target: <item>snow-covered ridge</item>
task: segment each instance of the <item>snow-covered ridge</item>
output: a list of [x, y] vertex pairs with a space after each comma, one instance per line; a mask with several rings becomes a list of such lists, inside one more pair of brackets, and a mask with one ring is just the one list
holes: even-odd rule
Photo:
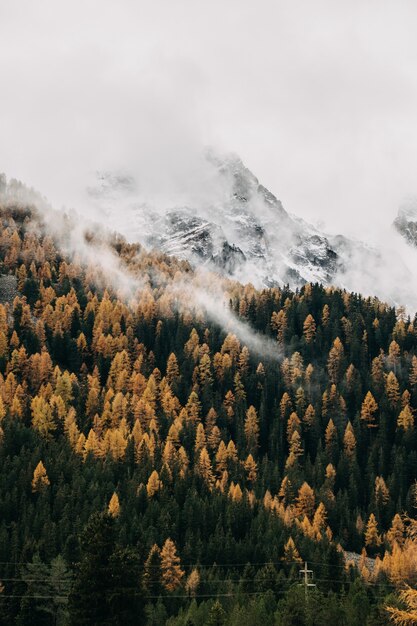
[[[288, 214], [278, 199], [258, 181], [237, 156], [231, 155], [221, 158], [211, 152], [207, 152], [207, 162], [217, 172], [214, 181], [225, 191], [219, 202], [204, 207], [182, 206], [168, 207], [163, 211], [142, 202], [134, 195], [138, 186], [134, 180], [124, 175], [109, 175], [101, 174], [97, 186], [89, 191], [94, 200], [110, 220], [112, 227], [131, 239], [136, 239], [148, 247], [153, 247], [178, 257], [188, 259], [191, 263], [211, 265], [243, 282], [251, 282], [258, 286], [282, 285], [288, 283], [294, 288], [308, 281], [318, 281], [329, 284], [343, 264], [337, 250], [328, 237], [306, 223]], [[122, 212], [113, 211], [112, 205], [122, 199], [125, 207]]]

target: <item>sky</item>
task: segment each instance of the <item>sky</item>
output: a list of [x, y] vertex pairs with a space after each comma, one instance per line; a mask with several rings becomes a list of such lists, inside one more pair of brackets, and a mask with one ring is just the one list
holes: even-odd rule
[[160, 194], [167, 203], [202, 186], [204, 181], [198, 165], [203, 146], [237, 153], [265, 186], [281, 199], [286, 209], [331, 232], [364, 237], [391, 223], [403, 198], [417, 195], [417, 3], [413, 0], [168, 0], [75, 0], [66, 3], [53, 0], [0, 0], [0, 171], [34, 186], [57, 205], [76, 206], [83, 211], [81, 192], [96, 169], [125, 169], [137, 176], [145, 196]]

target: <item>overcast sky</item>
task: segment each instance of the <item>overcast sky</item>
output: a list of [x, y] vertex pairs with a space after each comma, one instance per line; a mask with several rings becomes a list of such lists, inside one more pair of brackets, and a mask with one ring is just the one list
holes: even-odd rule
[[372, 224], [390, 223], [403, 197], [417, 192], [417, 1], [291, 0], [113, 0], [74, 0], [62, 3], [56, 0], [0, 0], [0, 169], [40, 189], [57, 204], [74, 202], [86, 176], [99, 167], [124, 167], [138, 174], [145, 186], [164, 188], [168, 194], [187, 187], [195, 172], [194, 163], [202, 146], [209, 144], [223, 150], [237, 152], [262, 182], [282, 200], [286, 209], [316, 223], [322, 221], [329, 230], [360, 234]]

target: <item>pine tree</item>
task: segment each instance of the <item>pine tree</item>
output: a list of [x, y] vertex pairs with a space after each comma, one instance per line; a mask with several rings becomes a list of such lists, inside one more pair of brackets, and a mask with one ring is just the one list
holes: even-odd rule
[[111, 517], [115, 518], [119, 516], [120, 514], [120, 504], [118, 496], [116, 492], [114, 492], [109, 502], [108, 509], [108, 511]]
[[300, 434], [296, 431], [294, 431], [291, 437], [289, 453], [286, 463], [286, 468], [291, 467], [296, 463], [297, 459], [303, 455], [304, 451], [302, 447]]
[[181, 584], [184, 573], [180, 566], [180, 559], [177, 554], [174, 542], [168, 538], [165, 542], [161, 552], [161, 568], [163, 585], [167, 591], [171, 592], [176, 590]]
[[209, 489], [212, 489], [214, 482], [214, 478], [211, 461], [206, 448], [204, 447], [201, 451], [199, 457], [197, 467], [197, 471], [207, 485]]
[[304, 322], [303, 327], [303, 332], [305, 339], [307, 343], [310, 343], [314, 340], [316, 332], [316, 324], [314, 319], [312, 315], [308, 314]]
[[306, 516], [310, 519], [312, 519], [314, 511], [315, 499], [314, 491], [306, 481], [301, 486], [298, 492], [296, 503], [297, 515], [300, 517]]
[[175, 384], [179, 381], [180, 373], [176, 356], [174, 353], [171, 353], [167, 361], [166, 376], [167, 381], [170, 385]]
[[400, 515], [396, 513], [392, 521], [391, 527], [387, 533], [387, 539], [392, 548], [396, 542], [400, 546], [402, 546], [404, 542], [404, 535], [405, 529], [403, 521]]
[[324, 505], [321, 501], [314, 514], [312, 525], [312, 529], [316, 540], [320, 540], [326, 527], [327, 521], [327, 512]]
[[347, 457], [351, 460], [354, 456], [356, 447], [356, 440], [351, 422], [348, 421], [345, 431], [343, 439], [344, 451]]
[[32, 484], [31, 482], [33, 492], [39, 492], [45, 487], [51, 485], [45, 468], [42, 461], [39, 462], [34, 471], [33, 475]]
[[378, 526], [377, 521], [374, 514], [371, 513], [368, 520], [365, 532], [365, 545], [371, 548], [376, 549], [380, 546], [382, 541], [380, 536], [378, 532]]
[[152, 498], [162, 487], [162, 483], [156, 470], [153, 470], [150, 476], [149, 477], [146, 487], [147, 493], [149, 498]]
[[368, 428], [374, 427], [376, 426], [375, 421], [375, 414], [378, 409], [378, 405], [370, 391], [368, 391], [362, 404], [361, 411], [361, 418]]
[[108, 602], [112, 589], [112, 575], [110, 558], [115, 547], [113, 518], [109, 515], [96, 513], [90, 519], [81, 538], [81, 560], [76, 570], [74, 585], [70, 598], [70, 606], [71, 624], [75, 625], [80, 624], [92, 625], [100, 624], [111, 625], [112, 621]]
[[375, 479], [375, 500], [378, 507], [386, 506], [389, 501], [390, 496], [388, 488], [382, 476], [377, 476]]
[[161, 552], [157, 544], [153, 544], [144, 565], [144, 572], [142, 582], [145, 590], [149, 596], [159, 596], [162, 591], [162, 583], [161, 560]]
[[195, 567], [190, 573], [185, 584], [185, 589], [188, 595], [192, 597], [196, 594], [198, 587], [200, 583], [200, 576], [198, 571]]
[[257, 477], [257, 465], [253, 458], [251, 454], [249, 454], [244, 464], [244, 468], [247, 474], [247, 478], [249, 482], [253, 483], [256, 481]]
[[386, 379], [385, 389], [387, 397], [389, 401], [391, 407], [395, 407], [399, 401], [400, 395], [400, 389], [399, 384], [397, 378], [392, 370], [388, 375]]
[[296, 547], [294, 541], [291, 536], [286, 543], [284, 547], [284, 556], [283, 560], [288, 563], [294, 563], [303, 562]]
[[259, 426], [257, 413], [254, 407], [250, 406], [246, 413], [245, 425], [244, 428], [245, 434], [248, 450], [254, 453], [258, 447], [259, 443]]
[[206, 437], [203, 424], [199, 422], [196, 432], [195, 445], [194, 449], [197, 454], [202, 448], [206, 447], [207, 444]]
[[284, 310], [281, 309], [278, 313], [274, 312], [271, 319], [271, 326], [277, 333], [277, 340], [280, 345], [284, 342], [285, 334], [288, 325], [287, 320], [287, 316]]
[[309, 404], [306, 409], [305, 413], [303, 417], [303, 424], [309, 428], [310, 428], [314, 425], [316, 416], [314, 407], [310, 404]]
[[342, 363], [344, 354], [344, 349], [341, 341], [338, 336], [334, 341], [331, 349], [329, 353], [328, 361], [327, 366], [330, 380], [333, 384], [337, 384], [340, 378], [341, 372]]
[[31, 405], [32, 413], [32, 426], [46, 439], [50, 439], [53, 431], [56, 430], [57, 426], [53, 418], [50, 405], [41, 397], [37, 396], [33, 398]]
[[407, 404], [402, 410], [399, 415], [397, 419], [397, 427], [402, 429], [407, 432], [412, 430], [414, 426], [414, 417], [409, 405]]
[[413, 388], [417, 387], [417, 355], [413, 355], [411, 363], [411, 367], [409, 377], [409, 381], [411, 388]]
[[227, 616], [226, 612], [218, 600], [216, 600], [212, 606], [209, 613], [208, 619], [206, 623], [207, 626], [224, 626], [226, 623]]
[[226, 623], [227, 615], [224, 609], [217, 599], [212, 606], [208, 617], [208, 621], [206, 622], [207, 626], [224, 626]]
[[330, 310], [328, 304], [326, 304], [323, 306], [322, 315], [322, 324], [325, 328], [327, 326], [330, 318]]

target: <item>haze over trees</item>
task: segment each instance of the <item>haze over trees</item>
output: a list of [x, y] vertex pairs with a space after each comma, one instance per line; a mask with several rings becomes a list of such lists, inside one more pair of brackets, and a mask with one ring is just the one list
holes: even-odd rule
[[[398, 622], [396, 590], [415, 583], [417, 551], [415, 534], [417, 458], [415, 415], [417, 404], [417, 321], [376, 300], [310, 283], [296, 292], [275, 288], [260, 291], [225, 280], [221, 286], [228, 292], [230, 320], [237, 319], [258, 342], [243, 341], [233, 327], [224, 328], [193, 302], [187, 303], [183, 283], [200, 280], [187, 263], [146, 251], [116, 237], [108, 244], [138, 288], [125, 298], [99, 267], [65, 251], [65, 239], [56, 239], [36, 210], [2, 207], [0, 237], [0, 621], [5, 624], [168, 624], [172, 626], [214, 624], [387, 624], [386, 602]], [[298, 573], [305, 560], [314, 572], [315, 589], [309, 589], [307, 603]], [[415, 611], [414, 594], [403, 591], [403, 613]], [[86, 242], [99, 249], [103, 242], [89, 234]]]

